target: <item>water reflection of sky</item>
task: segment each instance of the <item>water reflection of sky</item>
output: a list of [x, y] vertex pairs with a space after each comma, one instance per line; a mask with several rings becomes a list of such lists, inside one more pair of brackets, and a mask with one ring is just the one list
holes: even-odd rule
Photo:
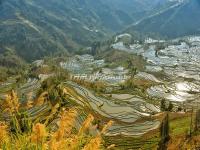
[[121, 42], [111, 45], [116, 49], [133, 53], [141, 55], [145, 58], [146, 58], [149, 64], [147, 69], [151, 68], [151, 66], [156, 67], [157, 67], [156, 71], [161, 71], [162, 69], [160, 68], [164, 68], [164, 70], [167, 75], [174, 76], [178, 77], [179, 76], [186, 78], [192, 78], [196, 80], [200, 80], [200, 75], [199, 77], [200, 71], [200, 58], [199, 60], [200, 52], [200, 47], [194, 46], [195, 47], [190, 47], [185, 43], [183, 42], [179, 45], [171, 45], [162, 50], [158, 51], [158, 56], [156, 56], [155, 51], [155, 46], [150, 46], [148, 50], [144, 50], [141, 46], [138, 46], [138, 44], [132, 45], [131, 44], [130, 49], [124, 46], [122, 42]]
[[[140, 55], [141, 55], [147, 60], [148, 64], [146, 67], [146, 71], [151, 72], [158, 72], [163, 71], [166, 75], [170, 77], [171, 81], [167, 81], [167, 85], [160, 85], [149, 88], [147, 91], [150, 96], [154, 96], [167, 99], [171, 101], [191, 101], [199, 98], [200, 96], [199, 92], [200, 86], [200, 37], [194, 37], [195, 41], [190, 39], [187, 41], [190, 45], [190, 46], [184, 42], [178, 45], [172, 44], [164, 49], [158, 51], [157, 56], [155, 50], [155, 44], [151, 43], [151, 46], [146, 50], [136, 44], [130, 46], [130, 49], [124, 46], [122, 42], [114, 45], [113, 44], [114, 48], [121, 50], [126, 51]], [[192, 82], [184, 82], [188, 79]]]
[[198, 99], [200, 90], [200, 86], [193, 83], [187, 82], [179, 82], [174, 84], [168, 83], [168, 84], [164, 86], [165, 85], [160, 85], [152, 87], [147, 90], [148, 94], [151, 96], [162, 98], [164, 98], [171, 101], [176, 101], [180, 102], [187, 101], [192, 101]]

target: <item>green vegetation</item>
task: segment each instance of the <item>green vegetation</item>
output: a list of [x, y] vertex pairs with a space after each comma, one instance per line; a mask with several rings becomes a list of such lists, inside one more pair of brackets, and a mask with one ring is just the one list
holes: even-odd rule
[[185, 116], [187, 117], [182, 117], [175, 119], [171, 121], [170, 122], [170, 132], [172, 136], [175, 136], [183, 134], [189, 134], [190, 126], [191, 117], [189, 116]]
[[[179, 113], [171, 113], [170, 115], [169, 113], [170, 133], [170, 139], [168, 143], [168, 149], [194, 149], [200, 146], [199, 135], [200, 134], [196, 131], [194, 127], [195, 123], [195, 116], [190, 113], [183, 114]], [[192, 130], [192, 134], [190, 136], [190, 130]], [[190, 121], [193, 120], [192, 122]]]
[[[172, 111], [174, 106], [173, 107], [173, 103], [172, 102], [168, 102], [168, 106], [166, 103], [166, 100], [164, 99], [162, 99], [160, 103], [160, 107], [161, 111]], [[179, 107], [179, 109], [180, 109], [180, 108]]]
[[200, 130], [200, 110], [197, 110], [196, 113], [195, 122], [195, 126], [194, 131], [199, 132]]
[[15, 77], [18, 76], [22, 76], [24, 73], [24, 69], [25, 71], [28, 67], [28, 66], [21, 58], [17, 56], [13, 50], [9, 48], [5, 48], [7, 49], [1, 53], [0, 56], [0, 82], [5, 81], [8, 77], [15, 76]]
[[140, 138], [132, 137], [121, 136], [113, 137], [104, 137], [104, 139], [109, 146], [110, 143], [114, 143], [116, 146], [117, 147], [113, 149], [119, 150], [134, 149], [149, 150], [149, 149], [153, 150], [157, 150], [158, 145], [159, 141], [159, 138], [156, 132], [155, 135], [152, 137], [145, 136]]
[[144, 93], [146, 90], [147, 89], [152, 86], [157, 84], [157, 83], [147, 80], [143, 79], [131, 78], [127, 80], [126, 81], [126, 82], [122, 84], [121, 85], [122, 89], [126, 89], [137, 90], [135, 91], [139, 90]]
[[141, 57], [143, 56], [139, 56], [125, 52], [113, 49], [109, 49], [111, 50], [103, 51], [102, 54], [97, 58], [104, 58], [108, 65], [108, 67], [114, 68], [115, 67], [122, 66], [129, 69], [133, 68], [134, 69], [138, 69], [136, 70], [141, 71], [145, 69], [146, 61]]
[[[58, 1], [52, 0], [47, 3], [43, 0], [30, 1], [22, 0], [16, 0], [8, 1], [2, 1], [1, 6], [2, 9], [0, 19], [1, 20], [0, 27], [0, 44], [3, 51], [7, 47], [13, 47], [17, 55], [28, 61], [42, 58], [44, 56], [57, 53], [73, 53], [86, 46], [91, 46], [95, 41], [99, 41], [111, 37], [112, 34], [125, 28], [126, 26], [131, 24], [137, 16], [141, 15], [134, 9], [138, 6], [144, 7], [140, 12], [145, 15], [146, 9], [149, 5], [156, 6], [156, 3], [148, 3], [148, 6], [132, 0], [133, 5], [128, 5], [131, 11], [126, 11], [127, 5], [121, 5], [121, 1], [107, 1], [99, 0], [98, 2], [88, 1], [83, 2], [81, 1]], [[115, 8], [108, 3], [112, 3], [117, 4]], [[80, 7], [84, 9], [76, 9]]]

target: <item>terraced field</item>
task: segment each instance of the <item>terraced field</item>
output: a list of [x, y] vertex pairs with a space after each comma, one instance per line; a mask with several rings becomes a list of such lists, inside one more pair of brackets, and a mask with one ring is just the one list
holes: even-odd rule
[[[155, 50], [156, 46], [153, 44], [149, 44], [149, 49], [145, 50], [142, 46], [133, 47], [128, 48], [124, 47], [123, 43], [118, 43], [114, 45], [114, 48], [131, 53], [142, 56], [148, 63], [145, 70], [139, 72], [134, 76], [133, 81], [136, 85], [137, 80], [138, 81], [149, 83], [145, 88], [142, 88], [143, 85], [129, 88], [124, 90], [117, 83], [115, 86], [116, 90], [113, 94], [111, 89], [110, 94], [102, 93], [95, 93], [93, 90], [75, 83], [71, 81], [63, 82], [61, 86], [65, 95], [65, 100], [71, 104], [69, 105], [77, 106], [79, 114], [76, 122], [75, 127], [79, 128], [89, 113], [92, 113], [96, 118], [100, 127], [109, 120], [113, 120], [114, 122], [103, 135], [105, 139], [105, 145], [115, 144], [117, 149], [121, 150], [132, 149], [148, 149], [155, 148], [159, 141], [158, 130], [161, 124], [161, 120], [159, 115], [160, 111], [159, 100], [164, 99], [170, 101], [179, 106], [185, 106], [189, 109], [198, 107], [200, 96], [200, 78], [199, 73], [200, 69], [198, 56], [200, 55], [199, 51], [194, 47], [182, 42], [178, 45], [170, 45], [163, 49], [156, 52]], [[16, 87], [16, 82], [13, 78], [0, 85], [0, 99], [5, 99], [5, 94], [13, 88], [16, 88], [21, 103], [28, 97], [31, 101], [35, 98], [37, 90], [41, 87], [41, 80], [31, 78], [27, 80], [27, 82]], [[44, 119], [51, 113], [52, 107], [50, 103], [46, 102], [45, 103], [26, 110], [31, 119], [35, 120], [39, 118]], [[52, 119], [50, 125], [53, 128], [57, 128], [59, 123], [60, 118], [58, 117]], [[118, 71], [122, 70], [123, 74], [127, 75], [129, 73], [128, 69], [122, 67], [118, 67]], [[9, 120], [10, 118], [7, 114], [3, 114], [0, 119]], [[84, 60], [89, 61], [95, 61], [89, 55], [84, 57]], [[109, 69], [102, 66], [102, 72], [110, 72]], [[144, 138], [147, 134], [155, 132], [155, 135]], [[91, 66], [88, 68], [83, 68], [91, 71]], [[107, 86], [114, 86], [111, 84], [107, 83]], [[189, 41], [191, 45], [195, 42]], [[67, 63], [64, 66], [72, 65]], [[81, 70], [81, 66], [77, 68]]]
[[6, 97], [6, 93], [14, 88], [16, 80], [12, 78], [10, 78], [5, 82], [0, 84], [0, 99], [5, 99]]
[[[0, 85], [0, 100], [5, 100], [6, 98], [7, 93], [9, 92], [13, 89], [17, 89], [17, 93], [19, 98], [20, 103], [23, 103], [24, 101], [24, 96], [27, 96], [29, 100], [33, 100], [34, 99], [36, 95], [36, 91], [39, 89], [40, 85], [40, 81], [36, 79], [28, 79], [27, 82], [22, 85], [18, 87], [17, 87], [16, 80], [11, 78], [4, 83]], [[27, 114], [30, 118], [35, 119], [41, 116], [45, 117], [45, 113], [46, 113], [51, 110], [51, 106], [47, 103], [44, 104], [40, 106], [36, 106], [32, 108], [27, 111]], [[3, 115], [2, 113], [2, 119], [6, 119], [7, 120], [10, 118], [9, 115], [4, 113]]]
[[149, 88], [147, 91], [149, 95], [162, 98], [165, 98], [172, 101], [181, 102], [187, 101], [190, 102], [194, 102], [200, 98], [200, 86], [194, 83], [183, 81], [185, 82], [169, 83], [164, 85], [156, 86]]
[[[135, 54], [143, 57], [147, 62], [146, 68], [146, 72], [139, 72], [136, 77], [142, 78], [162, 84], [153, 86], [147, 90], [147, 94], [152, 97], [166, 99], [175, 103], [181, 103], [183, 102], [188, 104], [186, 105], [196, 106], [197, 103], [199, 103], [200, 95], [200, 73], [199, 75], [200, 69], [200, 59], [198, 58], [200, 54], [199, 47], [200, 49], [200, 37], [184, 37], [186, 38], [172, 40], [168, 44], [167, 41], [163, 41], [166, 46], [160, 50], [156, 51], [156, 42], [148, 43], [148, 47], [146, 50], [143, 45], [137, 44], [131, 45], [128, 47], [124, 46], [123, 42], [119, 42], [112, 45], [113, 48]], [[156, 79], [154, 75], [158, 75]], [[163, 43], [158, 43], [162, 45]]]
[[20, 98], [23, 95], [27, 95], [31, 93], [31, 97], [34, 97], [36, 93], [37, 89], [38, 90], [40, 86], [40, 81], [38, 79], [34, 79], [33, 77], [33, 79], [29, 78], [26, 83], [22, 84], [23, 85], [18, 85], [16, 84], [16, 80], [13, 78], [9, 78], [7, 81], [1, 84], [0, 85], [0, 99], [5, 99], [5, 97], [6, 93], [12, 90], [12, 89], [16, 89], [19, 95]]
[[[73, 99], [77, 101], [77, 102], [85, 107], [89, 107], [93, 111], [104, 118], [106, 118], [110, 120], [114, 120], [115, 122], [109, 129], [107, 133], [104, 135], [109, 136], [119, 135], [136, 136], [140, 136], [150, 131], [158, 128], [160, 124], [161, 123], [157, 120], [149, 119], [141, 122], [135, 122], [138, 120], [144, 117], [148, 117], [150, 118], [152, 112], [153, 113], [159, 112], [158, 108], [152, 105], [145, 102], [141, 99], [135, 97], [133, 98], [128, 99], [133, 102], [129, 104], [122, 100], [112, 99], [107, 99], [103, 97], [96, 96], [94, 93], [83, 87], [72, 82], [68, 82], [64, 84], [68, 87], [69, 87], [73, 90], [80, 96], [77, 97]], [[147, 110], [149, 111], [144, 111]]]
[[128, 149], [132, 150], [136, 150], [140, 149], [144, 150], [157, 149], [157, 146], [159, 142], [159, 138], [155, 137], [152, 138], [148, 140], [145, 140], [145, 138], [136, 138], [132, 137], [118, 136], [115, 136], [111, 137], [104, 137], [105, 141], [106, 141], [106, 145], [115, 144], [116, 146], [115, 150], [130, 150]]
[[35, 98], [37, 90], [39, 89], [40, 85], [40, 81], [38, 79], [34, 79], [33, 77], [33, 79], [29, 78], [26, 83], [19, 87], [21, 88], [18, 89], [18, 93], [22, 96], [22, 95], [26, 95], [27, 96], [31, 99]]

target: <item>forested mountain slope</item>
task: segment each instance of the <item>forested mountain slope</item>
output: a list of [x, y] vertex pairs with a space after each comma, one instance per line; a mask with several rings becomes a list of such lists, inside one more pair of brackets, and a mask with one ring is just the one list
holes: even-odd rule
[[155, 33], [163, 37], [171, 38], [175, 38], [177, 37], [191, 35], [200, 33], [200, 17], [199, 19], [200, 13], [200, 1], [196, 0], [187, 0], [185, 1], [180, 1], [180, 3], [176, 5], [174, 5], [174, 7], [169, 8], [164, 11], [160, 11], [160, 12], [139, 22], [128, 29], [128, 31], [136, 31], [141, 32], [146, 34], [150, 34]]
[[170, 2], [167, 0], [154, 0], [150, 2], [147, 0], [129, 0], [125, 1], [117, 0], [100, 0], [96, 1], [92, 0], [39, 0], [1, 0], [0, 7], [0, 50], [2, 54], [9, 49], [16, 53], [20, 57], [29, 61], [37, 59], [50, 54], [59, 53], [70, 53], [80, 49], [80, 48], [90, 46], [95, 41], [99, 41], [109, 37], [117, 32], [123, 30], [128, 26], [146, 17], [155, 13], [159, 10], [169, 6], [175, 2]]

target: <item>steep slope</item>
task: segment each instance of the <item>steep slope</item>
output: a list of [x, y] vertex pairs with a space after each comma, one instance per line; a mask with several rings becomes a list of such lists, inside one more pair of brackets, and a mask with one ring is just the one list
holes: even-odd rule
[[120, 11], [127, 13], [132, 19], [132, 24], [135, 20], [136, 21], [142, 17], [142, 16], [146, 16], [146, 13], [152, 11], [153, 8], [156, 7], [156, 6], [159, 2], [159, 0], [150, 0], [152, 1], [146, 0], [128, 0], [124, 1], [120, 0], [104, 0], [104, 3], [108, 4], [113, 7], [113, 8], [119, 12], [122, 12]]
[[149, 0], [129, 0], [125, 1], [119, 0], [100, 0], [96, 1], [92, 0], [47, 0], [0, 0], [0, 48], [2, 53], [7, 49], [11, 49], [19, 56], [29, 61], [54, 53], [62, 53], [64, 52], [69, 53], [79, 49], [83, 46], [90, 46], [92, 42], [104, 39], [115, 33], [124, 29], [131, 24], [157, 12], [155, 11], [163, 8], [161, 7], [167, 6], [168, 0], [152, 0], [150, 3]]
[[136, 31], [141, 32], [147, 34], [154, 34], [159, 35], [163, 37], [170, 38], [175, 38], [181, 36], [191, 35], [196, 34], [200, 34], [200, 18], [199, 20], [200, 12], [200, 1], [196, 0], [187, 0], [183, 1], [179, 1], [179, 3], [174, 5], [151, 16], [143, 20], [142, 20], [128, 29], [129, 32]]
[[123, 29], [128, 25], [133, 22], [132, 16], [126, 12], [126, 8], [122, 7], [121, 9], [115, 8], [104, 0], [100, 0], [96, 1], [92, 0], [64, 0], [60, 1], [56, 0], [35, 0], [0, 0], [0, 39], [1, 51], [5, 50], [7, 47], [15, 51], [18, 55], [27, 60], [33, 60], [52, 53], [59, 52], [71, 52], [78, 49], [82, 46], [89, 46], [94, 41], [103, 39], [113, 33]]
[[97, 31], [98, 23], [96, 23], [95, 17], [93, 13], [88, 10], [83, 9], [83, 13], [82, 11], [77, 12], [75, 8], [76, 1], [71, 1], [67, 6], [67, 1], [60, 1], [50, 0], [47, 2], [43, 0], [28, 1], [26, 0], [2, 0], [0, 7], [0, 45], [11, 48], [17, 51], [17, 54], [28, 60], [35, 59], [50, 53], [65, 51], [71, 51], [80, 47], [80, 45], [85, 45], [89, 44], [91, 40], [102, 38], [104, 35], [104, 31]]

